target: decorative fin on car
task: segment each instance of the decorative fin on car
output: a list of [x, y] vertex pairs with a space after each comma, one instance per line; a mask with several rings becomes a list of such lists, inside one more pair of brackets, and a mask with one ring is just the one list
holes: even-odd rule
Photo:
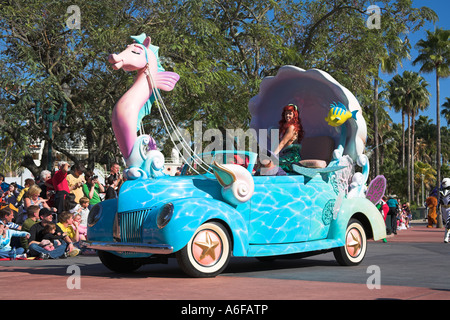
[[220, 165], [215, 160], [212, 166], [215, 175], [219, 183], [222, 187], [221, 193], [225, 201], [233, 205], [238, 205], [246, 202], [251, 199], [254, 192], [254, 183], [253, 178], [249, 171], [240, 165], [230, 164]]
[[236, 177], [232, 170], [228, 169], [225, 165], [221, 165], [215, 161], [214, 162], [212, 166], [214, 174], [221, 185], [222, 187], [226, 187], [230, 185], [234, 182], [236, 181]]

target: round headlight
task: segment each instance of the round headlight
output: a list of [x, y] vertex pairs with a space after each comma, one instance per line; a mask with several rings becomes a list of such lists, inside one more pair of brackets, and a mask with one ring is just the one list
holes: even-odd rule
[[172, 217], [174, 211], [174, 207], [172, 203], [168, 203], [164, 205], [157, 217], [156, 222], [159, 229], [161, 229], [165, 227], [169, 222]]
[[92, 209], [90, 211], [88, 217], [88, 226], [91, 227], [95, 225], [99, 220], [101, 216], [102, 212], [102, 206], [99, 204], [95, 205], [94, 205]]

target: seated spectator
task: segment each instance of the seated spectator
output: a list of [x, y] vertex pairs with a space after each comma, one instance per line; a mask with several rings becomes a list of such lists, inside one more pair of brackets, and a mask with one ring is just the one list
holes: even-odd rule
[[67, 246], [66, 241], [64, 241], [59, 245], [54, 245], [54, 249], [50, 251], [47, 250], [40, 245], [44, 235], [44, 228], [47, 224], [52, 222], [53, 218], [53, 212], [46, 208], [44, 208], [39, 211], [39, 215], [42, 220], [38, 223], [34, 224], [30, 229], [29, 248], [29, 254], [32, 256], [37, 256], [43, 259], [49, 259], [47, 258], [56, 259], [67, 256], [65, 254]]
[[17, 186], [15, 183], [11, 183], [8, 188], [8, 190], [3, 193], [2, 200], [7, 204], [12, 204], [10, 205], [16, 206], [17, 202], [16, 191]]
[[120, 166], [117, 162], [113, 162], [110, 168], [110, 176], [113, 176], [116, 181], [117, 179], [117, 188], [119, 188], [124, 181], [123, 179], [123, 175], [120, 172]]
[[51, 172], [48, 170], [43, 170], [40, 174], [40, 180], [38, 184], [42, 191], [41, 192], [40, 197], [44, 199], [50, 199], [47, 203], [50, 207], [52, 207], [54, 202], [50, 201], [51, 198], [54, 194], [54, 190], [51, 179], [52, 179]]
[[73, 213], [77, 212], [78, 209], [82, 207], [75, 201], [76, 196], [74, 195], [76, 194], [71, 193], [67, 195], [66, 196], [64, 200], [64, 211], [69, 211], [67, 212]]
[[13, 258], [21, 258], [26, 257], [25, 253], [25, 249], [21, 247], [15, 248], [12, 247], [11, 244], [12, 237], [22, 237], [29, 238], [30, 234], [27, 232], [14, 230], [7, 228], [6, 224], [2, 221], [0, 221], [0, 258], [5, 258], [12, 257], [12, 254], [16, 256]]
[[[41, 189], [36, 185], [32, 185], [29, 189], [27, 194], [24, 200], [24, 206], [23, 206], [26, 213], [27, 208], [32, 205], [37, 205], [40, 209], [45, 208], [46, 208], [54, 212], [56, 212], [56, 208], [51, 208], [47, 203], [47, 199], [43, 199], [40, 197], [41, 191]], [[22, 222], [24, 221], [19, 221]]]
[[31, 186], [35, 184], [35, 181], [32, 179], [30, 178], [26, 178], [28, 179], [25, 179], [24, 187], [20, 192], [17, 197], [17, 204], [20, 205], [22, 204], [23, 200], [23, 198], [28, 191]]
[[[57, 226], [55, 223], [51, 222], [45, 225], [42, 233], [43, 235], [43, 240], [47, 240], [51, 241], [52, 244], [54, 244], [58, 245], [65, 241], [64, 238], [64, 234], [58, 234], [57, 231]], [[42, 247], [42, 242], [41, 245]]]
[[43, 239], [39, 245], [41, 247], [45, 250], [47, 251], [51, 251], [55, 250], [55, 246], [54, 245], [50, 240], [44, 239], [44, 241]]
[[105, 200], [118, 198], [117, 197], [117, 190], [119, 182], [119, 179], [115, 178], [115, 176], [114, 175], [110, 175], [107, 180], [108, 188], [106, 189], [105, 196]]
[[90, 206], [92, 206], [100, 202], [101, 202], [101, 198], [99, 194], [105, 192], [104, 188], [100, 182], [99, 184], [98, 178], [99, 177], [95, 175], [93, 171], [89, 170], [85, 172], [85, 176], [86, 182], [83, 186], [83, 191], [86, 198], [90, 199]]
[[10, 229], [17, 230], [21, 230], [21, 226], [18, 224], [13, 222], [14, 218], [14, 212], [8, 207], [4, 207], [4, 208], [0, 210], [0, 221], [2, 221], [6, 227], [7, 227]]
[[75, 245], [78, 245], [79, 239], [78, 225], [73, 219], [73, 214], [64, 210], [58, 217], [59, 222], [57, 224], [57, 233], [58, 235], [62, 234], [66, 237], [65, 240], [68, 244], [69, 250], [69, 256], [75, 256], [79, 254], [79, 249], [75, 248]]
[[76, 223], [79, 235], [79, 240], [86, 240], [87, 238], [87, 226], [83, 225], [82, 222], [82, 218], [81, 214], [77, 213], [75, 213], [73, 219], [75, 225]]
[[[37, 223], [39, 222], [39, 215], [40, 209], [39, 207], [35, 205], [31, 205], [27, 210], [27, 218], [24, 222], [22, 226], [22, 231], [30, 232], [32, 226]], [[28, 239], [22, 238], [21, 239], [21, 247], [23, 247], [26, 251], [29, 248]]]
[[72, 173], [68, 174], [66, 179], [67, 179], [70, 192], [71, 193], [75, 195], [75, 197], [74, 201], [79, 204], [79, 199], [84, 196], [83, 190], [82, 187], [85, 182], [84, 173], [84, 168], [80, 165], [76, 164], [74, 165], [73, 165], [71, 169]]
[[90, 210], [89, 209], [89, 199], [86, 197], [82, 197], [80, 200], [80, 207], [77, 211], [77, 213], [81, 215], [81, 225], [87, 228], [87, 221], [89, 214]]
[[4, 191], [3, 188], [3, 184], [5, 184], [5, 179], [4, 175], [0, 173], [0, 198], [5, 190], [6, 192], [6, 187]]

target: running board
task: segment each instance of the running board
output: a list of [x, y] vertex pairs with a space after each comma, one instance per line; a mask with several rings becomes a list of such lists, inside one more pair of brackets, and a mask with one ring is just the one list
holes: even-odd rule
[[275, 244], [251, 244], [247, 252], [247, 256], [250, 257], [275, 256], [306, 252], [325, 250], [344, 246], [344, 242], [340, 240], [332, 239], [325, 239], [321, 240], [302, 242], [297, 243]]

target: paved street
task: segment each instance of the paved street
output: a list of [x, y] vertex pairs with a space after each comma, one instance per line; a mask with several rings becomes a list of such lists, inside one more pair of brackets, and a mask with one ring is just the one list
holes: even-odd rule
[[[450, 265], [450, 244], [443, 244], [443, 229], [427, 229], [424, 224], [414, 224], [412, 229], [399, 231], [397, 236], [388, 238], [388, 242], [370, 242], [365, 260], [358, 267], [340, 267], [335, 261], [331, 253], [295, 260], [279, 260], [263, 263], [251, 258], [233, 258], [225, 273], [213, 279], [193, 279], [185, 277], [174, 260], [167, 265], [145, 265], [133, 274], [125, 275], [115, 274], [104, 267], [96, 256], [82, 256], [60, 260], [52, 260], [0, 261], [0, 284], [2, 288], [13, 283], [12, 290], [0, 290], [0, 299], [88, 299], [114, 299], [137, 300], [143, 299], [160, 300], [164, 299], [187, 300], [288, 300], [314, 299], [362, 300], [395, 299], [430, 300], [450, 299], [450, 278], [445, 275]], [[81, 277], [74, 280], [73, 264], [78, 266]], [[368, 285], [379, 284], [381, 287], [370, 289]]]

